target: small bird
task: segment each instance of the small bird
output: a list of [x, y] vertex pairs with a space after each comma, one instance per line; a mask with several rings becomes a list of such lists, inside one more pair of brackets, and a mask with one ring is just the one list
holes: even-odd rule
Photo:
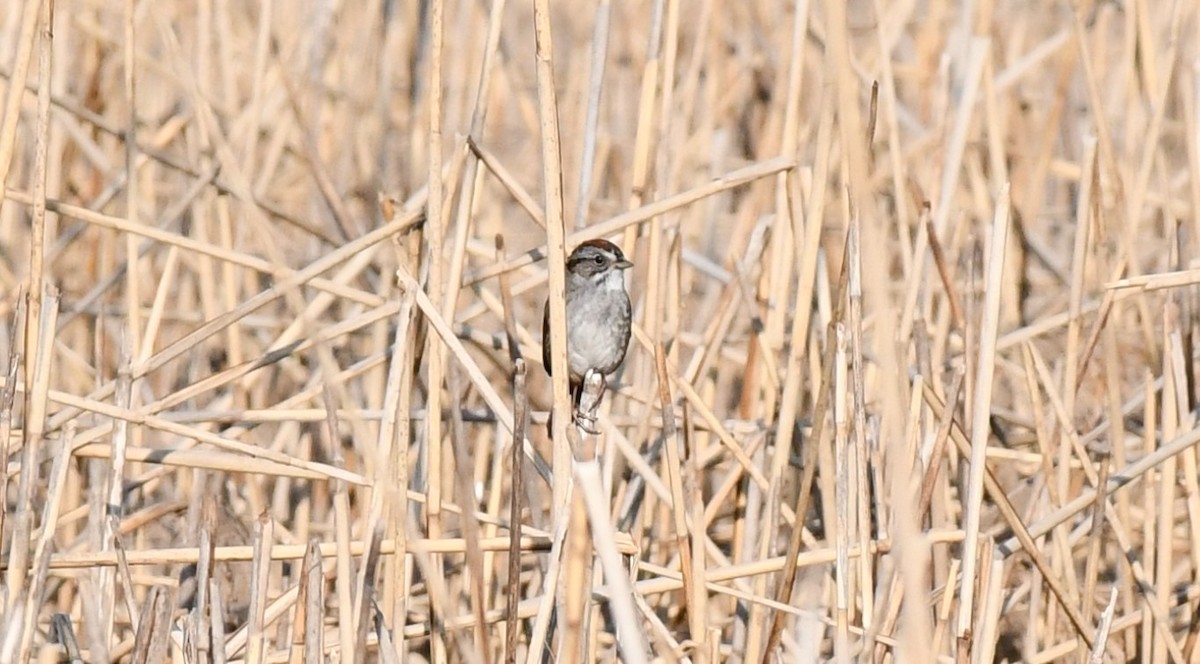
[[[631, 334], [631, 305], [622, 273], [633, 265], [616, 245], [602, 238], [583, 242], [572, 251], [566, 262], [566, 319], [569, 378], [574, 407], [578, 407], [583, 383], [589, 370], [594, 370], [607, 379], [624, 360]], [[551, 373], [550, 309], [548, 300], [544, 308], [543, 329], [543, 362], [547, 374]]]

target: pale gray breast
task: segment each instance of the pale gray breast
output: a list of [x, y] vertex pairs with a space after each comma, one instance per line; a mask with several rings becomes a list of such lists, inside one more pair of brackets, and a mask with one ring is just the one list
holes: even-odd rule
[[627, 334], [630, 305], [627, 294], [622, 290], [600, 289], [586, 306], [581, 302], [569, 303], [567, 314], [569, 362], [572, 374], [578, 379], [589, 369], [595, 369], [606, 374], [611, 373], [623, 359], [628, 341]]

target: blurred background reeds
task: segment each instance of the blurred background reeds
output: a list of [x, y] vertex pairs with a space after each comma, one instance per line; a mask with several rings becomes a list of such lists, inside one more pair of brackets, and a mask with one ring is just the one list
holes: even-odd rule
[[[0, 662], [645, 661], [1200, 662], [1200, 489], [1195, 337], [1200, 328], [1200, 65], [1198, 4], [1190, 0], [1063, 1], [382, 0], [378, 2], [7, 0], [0, 16]], [[616, 241], [630, 258], [635, 338], [598, 411], [595, 435], [551, 417], [554, 389], [541, 366], [541, 312], [566, 250], [595, 236]]]

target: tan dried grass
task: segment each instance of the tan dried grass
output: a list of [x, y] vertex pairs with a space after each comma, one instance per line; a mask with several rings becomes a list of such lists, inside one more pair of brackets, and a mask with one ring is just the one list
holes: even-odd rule
[[[686, 2], [294, 3], [21, 1], [0, 6], [0, 356], [0, 495], [4, 496], [0, 660], [187, 661], [527, 661], [546, 653], [561, 661], [1193, 661], [1200, 632], [1200, 491], [1194, 345], [1200, 216], [1200, 113], [1194, 3]], [[568, 425], [565, 382], [544, 379], [536, 331], [546, 294], [563, 292], [562, 257], [577, 241], [605, 235], [634, 258], [635, 336], [624, 370], [599, 411], [599, 437]], [[551, 306], [551, 334], [565, 333], [563, 308]]]

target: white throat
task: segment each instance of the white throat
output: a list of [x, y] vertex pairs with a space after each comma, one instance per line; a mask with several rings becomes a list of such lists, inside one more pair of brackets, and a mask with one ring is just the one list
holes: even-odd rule
[[621, 270], [617, 269], [612, 269], [599, 276], [599, 287], [606, 291], [624, 291], [624, 278]]

